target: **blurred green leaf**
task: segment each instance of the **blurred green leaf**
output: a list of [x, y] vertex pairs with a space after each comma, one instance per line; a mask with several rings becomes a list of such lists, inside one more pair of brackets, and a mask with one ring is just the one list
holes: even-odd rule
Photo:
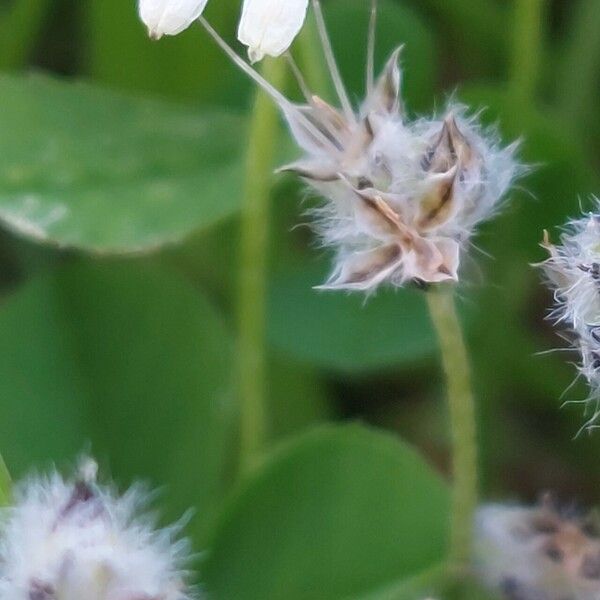
[[431, 356], [435, 350], [436, 342], [428, 317], [425, 302], [420, 292], [409, 290], [382, 290], [375, 296], [366, 300], [362, 294], [349, 295], [312, 289], [324, 281], [322, 269], [307, 268], [278, 274], [272, 281], [268, 314], [269, 339], [274, 348], [296, 358], [325, 368], [355, 372], [364, 372], [375, 369], [410, 363]]
[[199, 113], [167, 104], [114, 93], [87, 84], [71, 84], [41, 76], [21, 78], [3, 75], [0, 79], [0, 93], [3, 109], [0, 114], [0, 222], [20, 234], [38, 241], [100, 253], [145, 251], [178, 241], [192, 232], [211, 226], [237, 210], [241, 177], [240, 158], [244, 128], [243, 119], [220, 112]]
[[244, 482], [217, 529], [203, 577], [208, 590], [216, 599], [281, 600], [340, 599], [365, 594], [401, 578], [409, 577], [440, 561], [444, 555], [447, 521], [448, 493], [444, 484], [414, 451], [394, 437], [357, 426], [319, 428], [285, 446]]
[[[376, 52], [376, 67], [377, 73], [382, 68], [392, 51], [400, 45], [404, 45], [402, 57], [403, 69], [403, 94], [410, 109], [423, 110], [431, 107], [433, 100], [433, 89], [436, 76], [437, 60], [433, 35], [417, 14], [405, 5], [387, 0], [381, 0], [379, 4], [379, 13]], [[326, 4], [325, 13], [328, 28], [334, 44], [334, 49], [346, 84], [353, 100], [363, 99], [365, 93], [367, 32], [370, 9], [370, 3], [363, 0], [335, 0]]]
[[140, 477], [149, 478], [153, 485], [165, 485], [165, 504], [172, 519], [193, 505], [198, 511], [191, 524], [197, 540], [203, 539], [224, 490], [230, 438], [235, 418], [231, 385], [232, 341], [219, 316], [203, 296], [176, 275], [136, 263], [107, 265], [79, 264], [36, 279], [10, 297], [0, 312], [0, 326], [3, 333], [0, 344], [0, 442], [7, 464], [18, 476], [32, 466], [70, 459], [90, 441], [93, 454], [106, 461], [120, 481]]

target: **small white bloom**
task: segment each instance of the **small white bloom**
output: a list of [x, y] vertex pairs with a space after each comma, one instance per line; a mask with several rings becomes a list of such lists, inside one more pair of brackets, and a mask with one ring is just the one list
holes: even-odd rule
[[308, 6], [308, 0], [244, 0], [243, 9], [238, 31], [238, 40], [248, 47], [248, 51], [251, 62], [259, 61], [266, 55], [277, 57], [284, 53], [290, 46], [300, 31], [304, 22]]
[[[591, 399], [600, 402], [600, 214], [591, 213], [568, 224], [560, 239], [561, 244], [556, 246], [550, 243], [547, 233], [543, 244], [550, 253], [550, 258], [541, 264], [549, 285], [554, 291], [556, 306], [550, 316], [559, 324], [564, 324], [572, 335], [574, 348], [582, 354], [579, 369], [591, 386]], [[590, 420], [591, 424], [599, 414], [597, 410]]]
[[600, 597], [600, 542], [598, 538], [598, 523], [581, 515], [561, 515], [547, 498], [540, 506], [531, 508], [515, 505], [490, 504], [479, 509], [476, 519], [475, 566], [480, 579], [492, 589], [503, 593], [507, 599], [530, 600], [592, 600]]
[[67, 482], [57, 474], [44, 478], [31, 479], [17, 488], [15, 506], [2, 511], [2, 536], [0, 544], [0, 599], [10, 600], [189, 600], [184, 583], [184, 573], [181, 569], [188, 545], [182, 541], [174, 542], [175, 529], [153, 530], [152, 521], [136, 514], [143, 499], [139, 491], [132, 489], [122, 496], [116, 496], [112, 490], [95, 484], [95, 469], [89, 461], [75, 480]]
[[186, 29], [196, 20], [200, 17], [206, 5], [208, 0], [139, 0], [138, 6], [140, 18], [148, 29], [149, 35], [154, 39], [159, 39], [164, 35], [175, 35]]

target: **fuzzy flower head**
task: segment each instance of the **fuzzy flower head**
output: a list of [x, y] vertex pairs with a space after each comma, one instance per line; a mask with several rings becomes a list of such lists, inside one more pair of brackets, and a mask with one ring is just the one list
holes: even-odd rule
[[[353, 107], [338, 70], [319, 0], [311, 0], [323, 52], [339, 101], [339, 109], [311, 93], [290, 53], [288, 57], [306, 100], [303, 104], [294, 104], [242, 59], [202, 17], [200, 22], [230, 58], [276, 102], [288, 122], [293, 137], [304, 154], [302, 159], [283, 168], [300, 176], [325, 202], [315, 213], [317, 230], [324, 246], [334, 249], [335, 263], [331, 276], [323, 288], [371, 292], [382, 284], [401, 286], [409, 282], [428, 284], [458, 280], [461, 253], [479, 223], [492, 217], [520, 170], [514, 158], [516, 145], [501, 148], [497, 135], [480, 127], [474, 117], [468, 117], [463, 107], [451, 105], [443, 117], [409, 120], [401, 98], [401, 72], [398, 64], [399, 50], [393, 53], [377, 82], [373, 74], [376, 15], [376, 0], [372, 0], [372, 15], [368, 39], [367, 96], [358, 110]], [[307, 7], [306, 0], [288, 0], [285, 11], [277, 0], [245, 0], [239, 36], [249, 47], [251, 61], [267, 53], [279, 55], [289, 46], [303, 23]]]
[[[575, 347], [581, 354], [579, 369], [589, 383], [591, 390], [590, 398], [596, 400], [600, 399], [600, 214], [590, 213], [582, 218], [569, 223], [561, 237], [559, 246], [551, 244], [547, 232], [543, 244], [551, 256], [541, 264], [549, 286], [553, 289], [556, 305], [551, 315], [557, 324], [563, 324], [572, 335]], [[596, 413], [591, 420], [597, 418]]]
[[514, 159], [515, 146], [502, 148], [493, 132], [483, 130], [473, 117], [467, 117], [463, 106], [451, 106], [444, 116], [410, 121], [406, 116], [401, 97], [401, 75], [397, 50], [392, 56], [379, 80], [371, 89], [359, 112], [338, 110], [315, 97], [297, 112], [303, 117], [287, 112], [295, 140], [305, 153], [304, 158], [286, 168], [302, 177], [326, 202], [316, 211], [317, 227], [324, 245], [335, 250], [335, 265], [328, 282], [322, 288], [371, 291], [384, 282], [398, 287], [413, 281], [427, 284], [457, 280], [461, 253], [477, 224], [491, 217], [519, 171]]
[[506, 600], [594, 600], [600, 597], [600, 544], [597, 518], [562, 513], [546, 498], [539, 507], [514, 506], [497, 504], [482, 507], [478, 512], [476, 520], [476, 570], [482, 581], [492, 589], [501, 592]]
[[10, 600], [190, 600], [184, 584], [181, 563], [187, 549], [186, 542], [173, 542], [174, 529], [154, 530], [149, 518], [139, 518], [136, 513], [142, 499], [138, 490], [131, 490], [122, 496], [115, 495], [111, 489], [97, 485], [95, 479], [95, 463], [88, 461], [74, 480], [65, 480], [56, 473], [47, 478], [28, 480], [17, 489], [15, 506], [2, 511], [2, 540], [0, 544], [0, 599]]

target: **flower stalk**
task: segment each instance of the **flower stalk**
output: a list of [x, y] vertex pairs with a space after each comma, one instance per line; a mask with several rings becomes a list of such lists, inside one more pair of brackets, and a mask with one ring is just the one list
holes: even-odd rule
[[[239, 302], [238, 310], [239, 336], [239, 359], [240, 425], [240, 467], [243, 471], [251, 467], [263, 448], [268, 429], [266, 410], [267, 379], [265, 337], [265, 324], [268, 257], [269, 203], [278, 134], [278, 112], [272, 102], [263, 91], [257, 90], [249, 133], [242, 215], [241, 220]], [[266, 59], [262, 68], [263, 75], [278, 88], [283, 87], [286, 71], [285, 60]]]
[[443, 285], [431, 289], [426, 295], [431, 319], [437, 334], [446, 383], [453, 451], [453, 487], [451, 513], [450, 549], [449, 556], [451, 566], [461, 569], [467, 566], [471, 558], [474, 520], [478, 494], [476, 422], [474, 397], [472, 391], [469, 359], [456, 309], [452, 285]]
[[512, 69], [511, 86], [513, 96], [520, 101], [527, 103], [532, 103], [535, 97], [539, 80], [540, 67], [543, 48], [543, 23], [546, 0], [517, 0], [515, 7]]

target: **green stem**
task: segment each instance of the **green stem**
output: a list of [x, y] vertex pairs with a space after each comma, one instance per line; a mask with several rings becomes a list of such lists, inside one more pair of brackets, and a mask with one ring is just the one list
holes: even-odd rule
[[[240, 469], [245, 470], [252, 466], [263, 448], [267, 434], [266, 393], [265, 323], [270, 192], [278, 130], [278, 112], [270, 99], [261, 91], [257, 91], [251, 122], [246, 165], [246, 174], [241, 222], [241, 240], [239, 305], [239, 385], [241, 409], [240, 440]], [[279, 89], [283, 87], [286, 70], [285, 60], [266, 59], [263, 64], [262, 74]]]
[[332, 85], [326, 68], [316, 27], [316, 23], [311, 10], [304, 26], [297, 40], [300, 57], [300, 62], [303, 71], [306, 75], [307, 82], [311, 90], [317, 95], [326, 100], [331, 100]]
[[446, 381], [453, 449], [453, 488], [451, 514], [450, 563], [461, 569], [469, 564], [471, 557], [473, 523], [478, 493], [476, 424], [474, 399], [472, 391], [469, 359], [455, 305], [452, 287], [441, 286], [427, 293], [428, 306], [433, 324], [437, 334]]
[[572, 123], [584, 128], [588, 118], [593, 114], [600, 77], [600, 36], [598, 32], [600, 28], [600, 2], [596, 0], [583, 0], [574, 7], [575, 11], [572, 24], [566, 46], [561, 54], [558, 75], [556, 79], [558, 87], [558, 102], [563, 114]]
[[511, 76], [511, 90], [514, 96], [519, 100], [530, 103], [534, 101], [539, 81], [540, 68], [543, 49], [543, 25], [547, 0], [515, 0], [515, 10], [513, 48]]
[[37, 39], [50, 5], [50, 0], [17, 0], [11, 7], [0, 15], [0, 69], [5, 70], [23, 67], [36, 43]]

